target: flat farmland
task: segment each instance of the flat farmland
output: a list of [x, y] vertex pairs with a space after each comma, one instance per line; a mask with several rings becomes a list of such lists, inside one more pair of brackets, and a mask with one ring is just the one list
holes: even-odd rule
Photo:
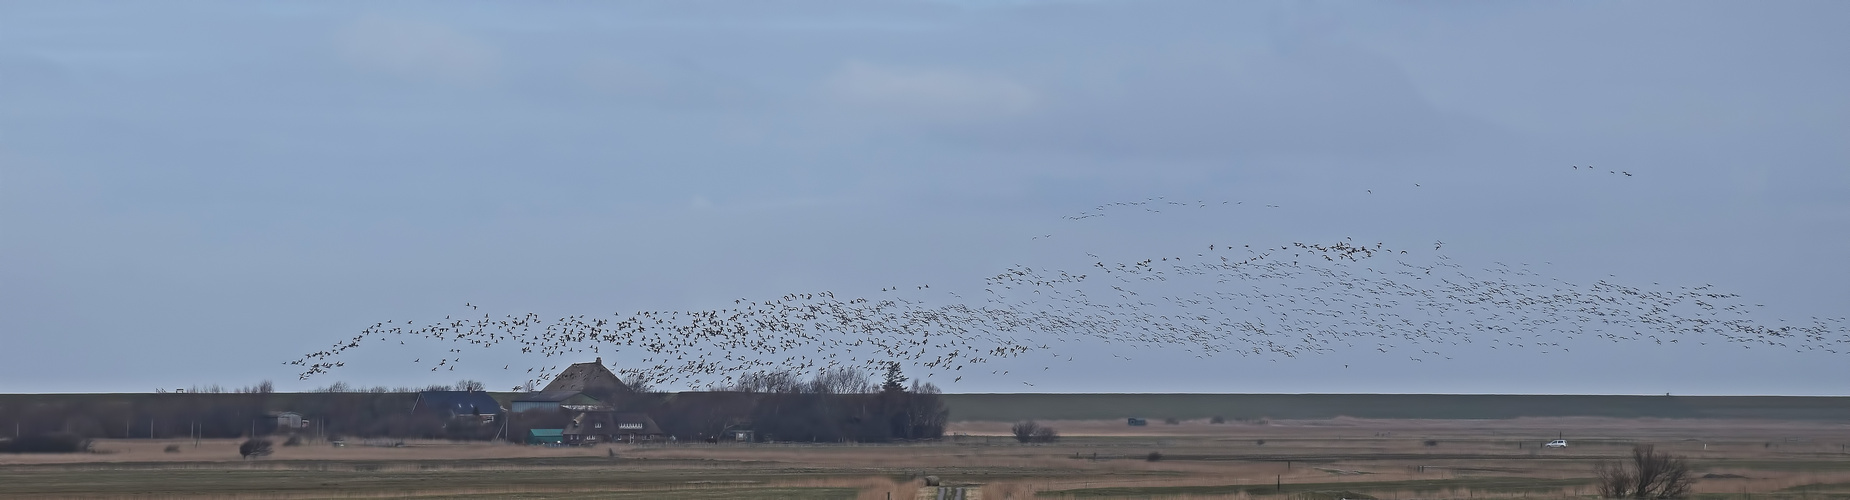
[[[1634, 444], [1647, 443], [1688, 458], [1698, 474], [1699, 498], [1850, 498], [1850, 424], [1815, 421], [1551, 417], [1482, 420], [1336, 418], [1214, 424], [1199, 419], [1132, 427], [1119, 420], [1044, 420], [1064, 436], [1057, 443], [1022, 445], [1008, 436], [1008, 422], [976, 421], [955, 423], [944, 441], [913, 444], [696, 444], [554, 448], [475, 443], [411, 442], [402, 447], [305, 445], [279, 448], [273, 456], [247, 461], [237, 458], [235, 441], [104, 440], [96, 444], [97, 454], [0, 455], [0, 498], [715, 498], [866, 499], [937, 497], [924, 478], [931, 475], [977, 499], [1078, 498], [1545, 498], [1592, 497], [1592, 465], [1625, 456]], [[1570, 441], [1567, 449], [1539, 449], [1538, 445], [1561, 436]]]
[[1145, 417], [1155, 421], [1165, 418], [1206, 419], [1216, 416], [1241, 420], [1284, 419], [1326, 419], [1344, 417], [1383, 419], [1506, 419], [1532, 417], [1600, 417], [1623, 418], [1805, 420], [1850, 421], [1850, 397], [1737, 396], [1400, 394], [1231, 394], [1095, 393], [985, 394], [944, 394], [955, 421], [1011, 421], [1031, 418], [1081, 420]]

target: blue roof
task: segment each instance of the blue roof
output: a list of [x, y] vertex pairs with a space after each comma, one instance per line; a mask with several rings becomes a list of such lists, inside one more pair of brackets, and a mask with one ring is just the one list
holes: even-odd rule
[[487, 414], [498, 414], [502, 412], [499, 403], [485, 392], [477, 391], [425, 391], [419, 393], [417, 407], [420, 411], [436, 411], [445, 412], [451, 415]]

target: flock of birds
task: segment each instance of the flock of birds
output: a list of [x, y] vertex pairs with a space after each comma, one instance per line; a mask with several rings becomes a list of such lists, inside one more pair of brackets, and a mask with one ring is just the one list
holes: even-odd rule
[[[933, 380], [955, 382], [993, 362], [1012, 358], [1041, 359], [1040, 368], [1073, 361], [1074, 346], [1095, 342], [1113, 346], [1114, 358], [1129, 359], [1141, 350], [1181, 350], [1199, 357], [1232, 356], [1287, 359], [1344, 349], [1370, 349], [1422, 362], [1471, 344], [1496, 349], [1570, 350], [1579, 338], [1614, 342], [1715, 343], [1840, 354], [1850, 350], [1845, 318], [1811, 318], [1809, 322], [1758, 322], [1757, 305], [1711, 287], [1639, 287], [1603, 280], [1577, 283], [1545, 276], [1526, 264], [1467, 267], [1442, 254], [1443, 242], [1435, 242], [1431, 251], [1344, 240], [1266, 245], [1212, 243], [1166, 255], [1112, 261], [1087, 252], [1091, 264], [1082, 270], [1016, 266], [984, 279], [979, 288], [883, 287], [877, 295], [848, 297], [825, 291], [794, 293], [768, 299], [737, 299], [721, 307], [699, 310], [658, 310], [544, 318], [535, 314], [476, 316], [480, 306], [465, 303], [467, 313], [427, 322], [389, 321], [376, 323], [334, 346], [286, 363], [300, 367], [303, 380], [345, 365], [343, 354], [374, 342], [438, 341], [450, 344], [433, 363], [420, 357], [412, 361], [433, 370], [452, 370], [473, 350], [514, 349], [560, 362], [525, 369], [529, 384], [540, 384], [573, 359], [609, 351], [630, 354], [626, 374], [659, 385], [726, 387], [765, 371], [806, 373], [848, 367], [877, 372], [896, 361]], [[1112, 209], [1211, 205], [1153, 199], [1104, 205], [1066, 219], [1098, 218]]]

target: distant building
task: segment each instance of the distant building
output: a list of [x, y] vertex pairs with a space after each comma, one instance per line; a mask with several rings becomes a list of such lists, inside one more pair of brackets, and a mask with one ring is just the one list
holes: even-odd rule
[[531, 445], [556, 444], [562, 444], [564, 439], [564, 429], [530, 429], [525, 443]]
[[291, 430], [304, 428], [307, 424], [300, 415], [294, 412], [268, 412], [267, 416], [274, 419], [277, 428]]
[[448, 419], [473, 418], [485, 423], [491, 423], [500, 419], [506, 411], [488, 393], [481, 391], [421, 391], [418, 395], [412, 409], [413, 414], [433, 414]]
[[1147, 421], [1142, 418], [1138, 418], [1132, 417], [1127, 419], [1127, 426], [1147, 426]]
[[515, 413], [533, 410], [558, 411], [563, 410], [589, 411], [613, 409], [602, 401], [577, 391], [569, 390], [545, 391], [528, 393], [514, 397], [510, 402], [510, 410]]
[[265, 412], [263, 417], [258, 423], [256, 430], [262, 434], [285, 433], [294, 433], [307, 427], [308, 422], [295, 412], [277, 411]]
[[600, 356], [593, 362], [571, 364], [543, 389], [542, 393], [565, 391], [572, 391], [585, 394], [601, 401], [613, 401], [616, 397], [633, 394], [633, 390], [616, 375], [604, 366]]
[[722, 433], [725, 439], [729, 439], [733, 441], [750, 443], [755, 441], [755, 434], [749, 425], [733, 425], [726, 428]]
[[654, 440], [662, 437], [662, 432], [653, 420], [644, 413], [622, 413], [611, 411], [584, 411], [578, 413], [564, 430], [564, 441], [568, 444], [593, 444], [605, 442], [630, 442]]
[[552, 410], [591, 411], [613, 410], [616, 403], [635, 392], [605, 367], [600, 357], [593, 362], [572, 364], [559, 374], [541, 391], [526, 393], [515, 397], [510, 401], [512, 411], [519, 412], [539, 409]]
[[513, 397], [510, 402], [510, 409], [515, 412], [536, 411], [557, 411], [570, 412], [572, 419], [562, 431], [562, 441], [566, 444], [594, 444], [604, 442], [629, 442], [659, 439], [664, 435], [656, 423], [645, 413], [616, 411], [627, 401], [634, 402], [635, 391], [605, 366], [600, 357], [592, 362], [571, 364], [540, 391], [523, 394]]

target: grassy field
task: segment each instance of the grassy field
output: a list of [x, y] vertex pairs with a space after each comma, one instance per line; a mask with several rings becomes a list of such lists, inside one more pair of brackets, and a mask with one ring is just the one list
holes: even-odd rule
[[1027, 419], [1087, 420], [1138, 417], [1158, 421], [1165, 418], [1206, 419], [1219, 415], [1229, 419], [1324, 419], [1340, 417], [1388, 419], [1503, 419], [1523, 417], [1570, 417], [1575, 416], [1629, 418], [1813, 420], [1850, 421], [1850, 397], [1712, 396], [1470, 395], [1296, 394], [945, 394], [954, 421], [1009, 421]]
[[[404, 447], [306, 445], [279, 448], [274, 456], [248, 461], [237, 458], [235, 441], [106, 440], [97, 444], [98, 454], [0, 455], [0, 498], [629, 498], [935, 499], [936, 489], [924, 486], [927, 475], [968, 491], [967, 500], [1050, 498], [1209, 498], [1311, 500], [1346, 498], [1590, 498], [1593, 463], [1624, 456], [1635, 443], [1647, 443], [1688, 458], [1701, 476], [1696, 492], [1707, 498], [1813, 499], [1850, 497], [1850, 423], [1816, 421], [1551, 417], [1537, 418], [1454, 420], [1337, 418], [1218, 424], [1196, 421], [1132, 428], [1117, 420], [1045, 421], [1066, 436], [1056, 444], [1021, 445], [1006, 436], [1007, 422], [959, 422], [943, 442], [901, 445], [799, 444], [632, 446], [553, 448], [474, 443], [416, 442]], [[1571, 441], [1569, 449], [1537, 449], [1539, 443], [1561, 435]], [[168, 444], [182, 445], [177, 453], [163, 451]]]

